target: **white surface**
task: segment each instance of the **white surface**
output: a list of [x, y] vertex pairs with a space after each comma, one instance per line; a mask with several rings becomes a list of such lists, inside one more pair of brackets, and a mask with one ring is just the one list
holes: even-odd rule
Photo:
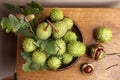
[[111, 4], [109, 5], [114, 4], [118, 2], [118, 0], [39, 0], [39, 2], [43, 4], [45, 6], [59, 6], [57, 7], [61, 6], [64, 7], [65, 6], [70, 7], [74, 7], [87, 6], [98, 6], [103, 5], [107, 5]]
[[[119, 3], [120, 0], [33, 0], [34, 1], [40, 2], [42, 5], [42, 6], [49, 7], [108, 7], [113, 5], [117, 3]], [[25, 5], [26, 1], [27, 2], [33, 1], [31, 0], [0, 0], [0, 3], [5, 3], [5, 2], [9, 3], [13, 3], [19, 5]], [[115, 6], [118, 7], [120, 6]]]
[[120, 8], [120, 1], [115, 5], [114, 5], [110, 7], [116, 8]]

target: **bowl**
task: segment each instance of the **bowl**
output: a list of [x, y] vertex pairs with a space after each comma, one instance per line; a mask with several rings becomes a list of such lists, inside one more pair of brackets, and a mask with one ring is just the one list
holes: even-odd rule
[[[68, 64], [62, 64], [58, 69], [54, 70], [50, 69], [51, 68], [47, 68], [47, 70], [52, 71], [60, 71], [65, 70], [71, 67], [78, 61], [80, 57], [74, 57], [72, 61]], [[72, 28], [71, 31], [75, 32], [77, 36], [77, 41], [84, 42], [83, 39], [82, 32], [81, 34], [80, 28], [77, 27], [79, 27], [75, 21], [73, 21], [74, 23]], [[41, 22], [47, 22], [48, 19], [51, 23], [52, 21], [50, 19], [50, 17], [46, 17], [46, 18], [38, 22], [38, 24]], [[67, 16], [67, 18], [68, 18], [68, 17]]]

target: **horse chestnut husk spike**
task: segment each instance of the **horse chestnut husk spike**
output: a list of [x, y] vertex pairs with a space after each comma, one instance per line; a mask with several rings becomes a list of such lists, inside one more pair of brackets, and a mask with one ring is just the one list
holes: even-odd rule
[[112, 38], [113, 34], [111, 29], [108, 27], [100, 27], [96, 29], [95, 34], [95, 38], [100, 42], [104, 43], [109, 42]]
[[93, 73], [94, 71], [94, 66], [92, 64], [88, 63], [84, 63], [81, 67], [81, 70], [83, 74], [85, 74], [89, 75]]
[[91, 58], [95, 60], [99, 60], [103, 58], [105, 53], [104, 47], [102, 45], [98, 44], [93, 44], [92, 46], [91, 44], [89, 51]]

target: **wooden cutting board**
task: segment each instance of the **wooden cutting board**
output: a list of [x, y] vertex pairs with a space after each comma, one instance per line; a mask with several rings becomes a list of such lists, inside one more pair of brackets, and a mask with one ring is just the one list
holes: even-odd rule
[[[56, 72], [52, 71], [47, 71], [43, 72], [39, 71], [33, 72], [26, 72], [22, 71], [22, 65], [24, 62], [24, 61], [20, 55], [22, 47], [23, 36], [22, 35], [18, 35], [17, 44], [17, 60], [16, 64], [17, 78], [19, 80], [120, 80], [120, 15], [120, 9], [102, 8], [62, 8], [64, 15], [71, 18], [77, 23], [78, 27], [82, 33], [84, 39], [84, 43], [88, 46], [95, 43], [99, 43], [93, 38], [93, 32], [97, 27], [102, 26], [107, 26], [111, 28], [113, 32], [113, 38], [111, 41], [111, 42], [103, 44], [104, 48], [105, 46], [106, 54], [117, 53], [119, 53], [119, 54], [113, 55], [105, 55], [105, 56], [102, 60], [96, 61], [93, 60], [87, 56], [86, 55], [81, 57], [77, 63], [72, 67], [66, 70]], [[80, 65], [83, 63], [87, 63], [85, 62], [92, 63], [95, 67], [95, 69], [93, 74], [89, 76], [87, 75], [82, 74], [80, 70]], [[51, 9], [52, 8], [45, 8], [45, 10], [42, 19], [43, 19], [48, 16]], [[117, 63], [117, 66], [114, 66], [106, 70], [105, 69], [112, 65], [116, 65]]]

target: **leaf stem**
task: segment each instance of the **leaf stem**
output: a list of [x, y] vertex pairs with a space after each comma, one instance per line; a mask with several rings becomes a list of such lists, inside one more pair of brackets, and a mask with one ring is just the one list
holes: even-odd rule
[[120, 54], [120, 53], [112, 53], [108, 54], [105, 55], [113, 55]]
[[44, 31], [47, 31], [48, 26], [49, 28], [49, 23], [44, 29]]
[[57, 29], [56, 28], [53, 24], [54, 23], [51, 23], [48, 19], [47, 21], [53, 28], [58, 34], [59, 30]]
[[60, 49], [62, 48], [60, 47], [59, 47], [56, 43], [56, 46]]
[[106, 68], [105, 70], [107, 70], [113, 67], [118, 65], [119, 64], [116, 64], [112, 65]]
[[56, 44], [56, 46], [60, 49], [56, 52], [58, 53], [60, 51], [61, 47], [58, 47], [60, 46]]
[[119, 57], [120, 57], [120, 55], [116, 55]]
[[31, 26], [31, 24], [29, 27], [31, 32], [34, 34], [35, 34]]

